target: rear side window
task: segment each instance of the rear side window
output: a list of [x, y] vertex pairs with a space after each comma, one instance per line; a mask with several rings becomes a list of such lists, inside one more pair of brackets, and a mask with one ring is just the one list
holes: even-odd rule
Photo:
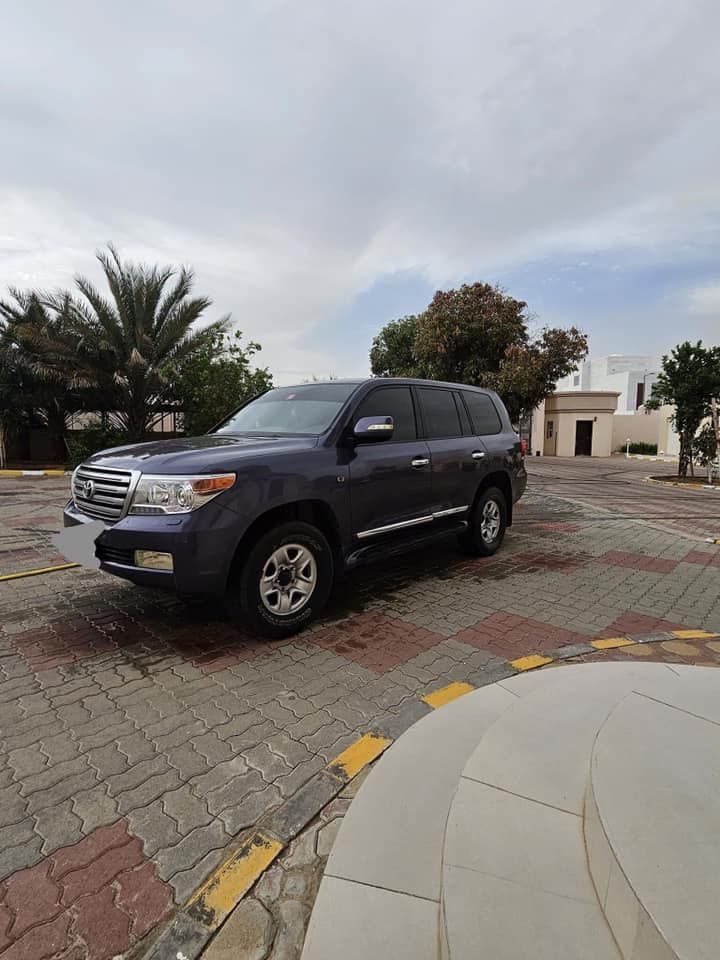
[[410, 387], [384, 387], [373, 390], [360, 404], [355, 416], [356, 421], [362, 417], [379, 416], [392, 416], [394, 423], [394, 432], [391, 442], [400, 441], [411, 441], [417, 439], [417, 434], [413, 402]]
[[457, 437], [462, 436], [462, 430], [454, 397], [451, 391], [447, 390], [428, 388], [419, 388], [418, 392], [420, 396], [427, 439], [437, 439]]
[[475, 434], [479, 436], [497, 434], [501, 432], [502, 427], [500, 418], [496, 408], [489, 396], [479, 393], [464, 391], [463, 395], [467, 405], [474, 428]]

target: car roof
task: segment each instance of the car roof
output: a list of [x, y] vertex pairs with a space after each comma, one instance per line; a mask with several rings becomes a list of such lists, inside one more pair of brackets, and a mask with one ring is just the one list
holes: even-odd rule
[[[461, 383], [414, 378], [390, 377], [369, 377], [367, 378], [339, 378], [331, 380], [324, 380], [312, 381], [308, 383], [289, 385], [290, 388], [303, 386], [340, 384], [357, 385], [381, 383], [385, 385], [409, 385], [439, 387], [455, 389], [471, 390], [486, 393], [493, 392], [488, 389]], [[282, 387], [279, 389], [288, 389], [288, 387]]]

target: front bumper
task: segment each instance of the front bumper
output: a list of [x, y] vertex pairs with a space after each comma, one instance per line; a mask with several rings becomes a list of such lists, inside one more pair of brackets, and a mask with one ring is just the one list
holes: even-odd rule
[[[88, 526], [87, 554], [96, 557], [95, 567], [140, 585], [173, 590], [182, 593], [221, 596], [224, 592], [230, 567], [241, 532], [238, 528], [239, 518], [235, 513], [211, 502], [193, 513], [170, 516], [127, 516], [112, 525], [104, 524], [80, 512], [71, 499], [63, 510], [64, 527]], [[174, 570], [147, 569], [134, 564], [135, 549], [171, 553]], [[58, 545], [62, 552], [61, 533]]]

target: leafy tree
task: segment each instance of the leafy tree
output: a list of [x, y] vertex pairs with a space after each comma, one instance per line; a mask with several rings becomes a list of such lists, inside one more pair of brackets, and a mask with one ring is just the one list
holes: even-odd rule
[[418, 319], [415, 347], [415, 352], [421, 365], [432, 379], [478, 384], [486, 382], [487, 376], [497, 373], [509, 347], [525, 345], [528, 339], [528, 323], [527, 304], [505, 294], [500, 288], [484, 283], [476, 283], [453, 290], [436, 292], [428, 308]]
[[675, 405], [675, 412], [672, 419], [680, 441], [678, 476], [687, 476], [688, 467], [693, 474], [693, 456], [698, 432], [704, 420], [710, 416], [712, 398], [720, 396], [720, 347], [705, 348], [700, 340], [695, 344], [685, 341], [677, 346], [662, 359], [662, 369], [653, 387], [652, 394], [645, 404], [647, 409], [658, 409], [662, 404]]
[[588, 354], [587, 337], [574, 326], [566, 330], [558, 328], [544, 328], [536, 338], [523, 344], [508, 346], [497, 373], [486, 377], [484, 385], [493, 387], [503, 399], [513, 422], [518, 423], [529, 415], [548, 396], [554, 391], [557, 381], [575, 370], [579, 361]]
[[166, 375], [172, 386], [172, 394], [184, 415], [184, 428], [187, 435], [204, 434], [246, 400], [272, 386], [272, 377], [267, 368], [252, 368], [252, 359], [261, 348], [259, 344], [251, 341], [244, 348], [241, 343], [242, 335], [239, 331], [231, 337], [220, 330], [215, 330], [196, 351], [167, 368]]
[[553, 390], [558, 379], [570, 373], [587, 354], [587, 339], [577, 328], [563, 329], [546, 328], [534, 337], [530, 335], [527, 304], [508, 295], [501, 288], [484, 283], [473, 283], [454, 290], [437, 292], [427, 309], [417, 317], [407, 317], [387, 324], [373, 342], [370, 358], [373, 373], [384, 376], [422, 376], [432, 379], [466, 383], [495, 389], [502, 397], [514, 422], [518, 422]]
[[371, 371], [377, 376], [424, 377], [424, 373], [415, 353], [418, 317], [411, 315], [389, 322], [373, 340], [370, 353]]
[[64, 328], [65, 318], [63, 312], [49, 309], [41, 302], [40, 295], [32, 291], [27, 292], [11, 289], [9, 299], [0, 301], [0, 326], [2, 340], [6, 347], [4, 362], [8, 365], [5, 380], [11, 383], [14, 379], [7, 380], [8, 372], [14, 367], [16, 380], [20, 385], [18, 395], [8, 397], [6, 409], [23, 407], [27, 418], [31, 414], [47, 427], [50, 435], [54, 459], [61, 461], [65, 459], [64, 436], [69, 415], [81, 407], [81, 401], [77, 393], [70, 389], [65, 377], [49, 363], [45, 345], [56, 338]]
[[112, 426], [124, 432], [130, 440], [142, 440], [172, 398], [166, 371], [203, 348], [212, 337], [226, 328], [227, 317], [199, 329], [194, 328], [212, 301], [206, 297], [190, 297], [195, 275], [187, 268], [176, 269], [121, 261], [118, 253], [111, 244], [108, 252], [97, 253], [110, 293], [109, 298], [100, 293], [88, 279], [78, 276], [75, 283], [79, 296], [62, 293], [45, 298], [44, 305], [64, 320], [61, 327], [38, 339], [38, 369], [61, 376], [67, 385], [81, 388], [96, 398], [95, 408], [109, 412]]
[[0, 340], [0, 470], [7, 466], [7, 456], [6, 445], [11, 436], [16, 432], [27, 422], [28, 414], [25, 401], [25, 395], [22, 372], [17, 362], [17, 348], [3, 336]]

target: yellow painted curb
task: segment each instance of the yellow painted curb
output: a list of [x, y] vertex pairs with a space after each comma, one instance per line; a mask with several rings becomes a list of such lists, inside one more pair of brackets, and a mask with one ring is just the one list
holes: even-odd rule
[[20, 470], [0, 470], [0, 476], [5, 477], [21, 477], [24, 473]]
[[595, 640], [591, 640], [589, 644], [599, 650], [610, 649], [629, 645], [633, 645], [636, 642], [625, 637], [617, 637], [615, 638], [608, 638]]
[[327, 769], [333, 773], [349, 780], [355, 776], [367, 765], [376, 759], [393, 742], [385, 737], [371, 733], [366, 733], [350, 746], [327, 765]]
[[717, 638], [717, 634], [708, 632], [701, 630], [677, 630], [675, 631], [671, 631], [673, 635], [679, 639], [713, 639]]
[[553, 658], [535, 654], [537, 655], [531, 655], [511, 661], [511, 664], [516, 670], [521, 671], [531, 670], [549, 663], [553, 662]]
[[453, 682], [421, 698], [423, 702], [435, 709], [439, 708], [468, 693], [475, 689], [471, 684], [464, 682]]
[[283, 843], [257, 831], [239, 848], [233, 856], [214, 871], [209, 878], [199, 889], [188, 903], [188, 912], [197, 920], [208, 928], [215, 929], [227, 916], [283, 849]]
[[68, 471], [55, 469], [39, 470], [35, 470], [29, 469], [25, 470], [17, 469], [0, 470], [0, 478], [5, 477], [17, 478], [18, 477], [40, 477], [44, 476], [59, 477], [67, 475]]
[[80, 566], [80, 564], [72, 562], [48, 567], [32, 569], [27, 571], [23, 571], [9, 574], [0, 575], [0, 581], [6, 581], [39, 575], [74, 568]]

